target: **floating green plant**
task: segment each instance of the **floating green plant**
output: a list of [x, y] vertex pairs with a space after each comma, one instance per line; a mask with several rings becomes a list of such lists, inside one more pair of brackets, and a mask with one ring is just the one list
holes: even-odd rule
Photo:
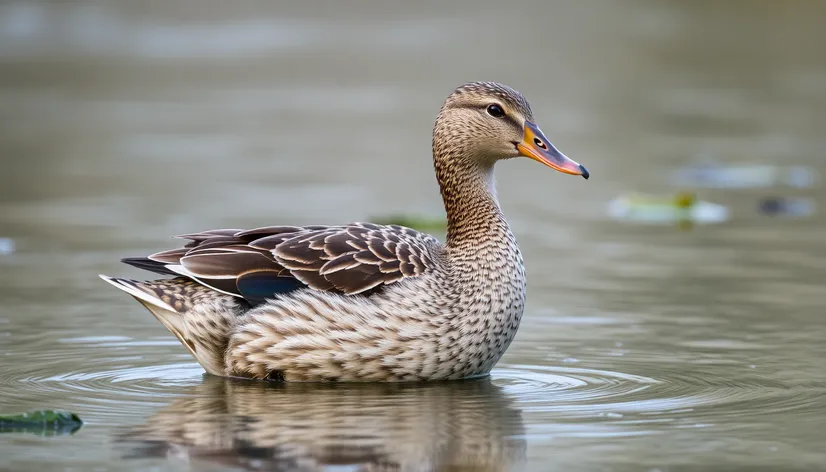
[[662, 196], [639, 194], [632, 194], [621, 196], [608, 203], [608, 214], [614, 219], [652, 224], [673, 223], [711, 224], [725, 222], [729, 217], [729, 211], [727, 207], [717, 204], [698, 200], [694, 194], [689, 192], [680, 192], [675, 195]]
[[45, 436], [52, 436], [72, 434], [81, 428], [83, 424], [82, 420], [75, 414], [70, 412], [49, 410], [40, 410], [14, 415], [0, 415], [0, 433], [27, 433]]

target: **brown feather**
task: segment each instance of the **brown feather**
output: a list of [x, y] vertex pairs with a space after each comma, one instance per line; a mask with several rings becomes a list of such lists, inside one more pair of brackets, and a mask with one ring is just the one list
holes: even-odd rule
[[291, 239], [299, 234], [297, 231], [292, 233], [284, 233], [268, 236], [258, 239], [253, 240], [248, 243], [249, 246], [269, 251], [274, 250], [279, 245], [285, 241]]
[[291, 273], [295, 278], [313, 289], [321, 291], [329, 291], [335, 288], [332, 283], [316, 271], [310, 270], [292, 270]]
[[392, 252], [388, 250], [384, 244], [384, 241], [378, 238], [371, 238], [368, 243], [368, 247], [377, 257], [383, 261], [390, 261], [397, 260], [396, 255]]
[[186, 247], [160, 252], [149, 257], [160, 266], [180, 264], [198, 282], [224, 292], [241, 295], [235, 284], [242, 274], [257, 271], [273, 271], [285, 277], [292, 277], [315, 290], [355, 294], [427, 272], [429, 265], [423, 264], [428, 252], [439, 245], [435, 238], [400, 226], [385, 226], [368, 223], [356, 223], [344, 226], [270, 226], [245, 231], [224, 229], [188, 234], [179, 237], [191, 240]]
[[357, 253], [353, 256], [355, 260], [364, 264], [377, 265], [383, 261], [377, 257], [373, 252], [369, 250], [365, 250]]
[[247, 240], [254, 240], [264, 236], [268, 236], [286, 233], [297, 233], [306, 231], [306, 229], [301, 227], [295, 226], [279, 225], [281, 226], [271, 226], [238, 231], [234, 236]]
[[400, 269], [400, 264], [398, 260], [393, 261], [389, 261], [383, 262], [379, 265], [379, 269], [381, 272], [386, 274], [397, 273], [401, 274]]
[[178, 239], [188, 239], [197, 242], [216, 237], [231, 237], [243, 230], [237, 229], [218, 229], [214, 230], [209, 230], [197, 233], [184, 234], [175, 236]]
[[329, 274], [333, 272], [349, 269], [360, 265], [362, 263], [355, 259], [353, 254], [346, 254], [337, 257], [325, 263], [319, 271], [319, 274], [326, 277]]
[[180, 258], [184, 256], [189, 250], [185, 248], [178, 248], [170, 250], [155, 253], [148, 256], [147, 258], [153, 261], [164, 263], [172, 264], [176, 264], [179, 262]]
[[359, 265], [349, 270], [334, 272], [323, 276], [338, 289], [346, 294], [354, 294], [368, 290], [375, 287], [383, 282], [385, 276], [380, 271], [370, 270], [370, 266]]
[[185, 269], [196, 277], [203, 279], [208, 278], [233, 278], [239, 275], [252, 270], [278, 270], [282, 267], [259, 252], [214, 252], [189, 255], [182, 258], [180, 262]]
[[218, 236], [220, 237], [213, 237], [215, 238], [206, 239], [196, 242], [196, 245], [190, 249], [204, 250], [202, 249], [224, 248], [225, 247], [243, 243], [242, 239], [231, 237]]
[[353, 245], [349, 244], [351, 237], [347, 232], [338, 232], [330, 235], [325, 238], [325, 245], [324, 249], [328, 256], [336, 257], [344, 254], [352, 252], [356, 249]]
[[400, 266], [401, 272], [404, 276], [409, 277], [411, 277], [417, 275], [415, 268], [412, 264], [406, 263], [402, 263]]

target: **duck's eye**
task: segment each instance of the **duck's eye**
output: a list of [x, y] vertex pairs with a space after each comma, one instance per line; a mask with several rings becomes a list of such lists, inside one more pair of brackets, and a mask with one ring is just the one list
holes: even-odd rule
[[487, 107], [487, 113], [491, 116], [496, 118], [500, 118], [506, 115], [504, 111], [499, 105], [495, 104], [492, 104]]

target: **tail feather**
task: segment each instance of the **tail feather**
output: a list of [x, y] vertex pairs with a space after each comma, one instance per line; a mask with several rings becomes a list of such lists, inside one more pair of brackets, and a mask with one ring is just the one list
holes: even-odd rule
[[161, 309], [176, 313], [177, 310], [161, 299], [155, 294], [141, 288], [141, 282], [129, 279], [117, 278], [99, 274], [100, 278], [117, 288], [126, 292], [134, 297], [143, 304], [147, 303]]
[[158, 321], [172, 333], [189, 351], [198, 360], [196, 349], [193, 343], [185, 337], [186, 329], [183, 314], [161, 299], [157, 295], [143, 288], [142, 282], [128, 279], [110, 277], [102, 274], [98, 274], [102, 279], [119, 289], [131, 295], [154, 315]]
[[[137, 268], [149, 271], [163, 275], [170, 275], [175, 276], [180, 275], [167, 268], [167, 263], [157, 261], [143, 257], [136, 257], [134, 258], [124, 258], [120, 261]], [[105, 276], [101, 276], [105, 280], [109, 281]]]
[[219, 293], [185, 278], [168, 279], [153, 281], [140, 281], [99, 275], [103, 280], [132, 296], [152, 313], [189, 351], [208, 372], [215, 375], [223, 375], [223, 354], [229, 339], [230, 330], [236, 318], [248, 308], [240, 303], [237, 298]]

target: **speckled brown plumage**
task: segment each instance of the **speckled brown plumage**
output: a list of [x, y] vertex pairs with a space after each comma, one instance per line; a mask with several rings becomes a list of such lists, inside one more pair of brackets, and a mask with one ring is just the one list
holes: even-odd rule
[[[522, 141], [527, 121], [533, 120], [529, 105], [521, 94], [500, 84], [479, 81], [459, 87], [447, 98], [438, 115], [433, 132], [434, 165], [448, 219], [447, 243], [408, 228], [360, 223], [337, 226], [279, 226], [248, 230], [214, 230], [182, 236], [191, 241], [188, 246], [125, 262], [160, 273], [184, 276], [170, 280], [143, 282], [106, 278], [109, 282], [135, 296], [186, 345], [208, 372], [218, 375], [300, 381], [399, 381], [466, 378], [487, 374], [509, 346], [519, 326], [526, 298], [526, 275], [519, 247], [500, 209], [494, 188], [493, 169], [495, 162], [520, 155], [515, 145]], [[494, 116], [490, 111], [491, 103], [501, 108], [504, 116]]]

